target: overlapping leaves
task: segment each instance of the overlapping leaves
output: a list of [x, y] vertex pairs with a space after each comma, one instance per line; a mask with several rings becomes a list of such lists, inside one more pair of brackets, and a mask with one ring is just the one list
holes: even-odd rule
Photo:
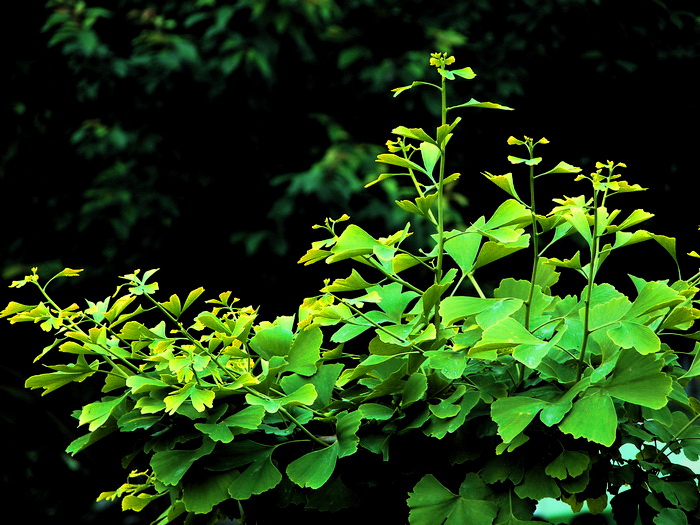
[[[462, 229], [444, 229], [445, 185], [461, 178], [445, 171], [446, 148], [461, 119], [446, 121], [446, 111], [464, 107], [510, 109], [474, 100], [447, 108], [443, 97], [442, 121], [433, 133], [400, 125], [379, 162], [393, 169], [368, 185], [398, 176], [411, 182], [417, 196], [396, 202], [401, 209], [436, 227], [423, 250], [408, 251], [411, 224], [387, 237], [376, 236], [342, 216], [316, 227], [328, 233], [300, 258], [302, 264], [352, 264], [349, 276], [325, 281], [319, 295], [305, 299], [295, 314], [261, 321], [255, 308], [237, 306], [229, 291], [208, 302], [209, 308], [191, 314], [202, 288], [161, 301], [153, 270], [126, 275], [114, 295], [86, 306], [58, 307], [35, 271], [12, 287], [37, 286], [43, 299], [36, 305], [11, 302], [0, 314], [11, 322], [33, 322], [57, 337], [36, 358], [61, 360], [25, 383], [48, 393], [71, 383], [96, 381], [102, 392], [74, 414], [87, 433], [69, 445], [68, 452], [77, 453], [115, 431], [139, 437], [129, 460], [147, 465], [143, 483], [128, 483], [103, 498], [122, 497], [123, 507], [140, 511], [166, 494], [170, 502], [157, 522], [167, 524], [182, 514], [215, 514], [230, 498], [242, 504], [265, 493], [307, 509], [338, 511], [355, 498], [343, 476], [357, 455], [371, 455], [394, 483], [411, 484], [403, 499], [409, 524], [531, 524], [536, 501], [553, 496], [575, 510], [604, 511], [611, 493], [613, 509], [626, 509], [625, 485], [657, 514], [656, 522], [691, 522], [699, 517], [696, 474], [671, 460], [670, 453], [683, 453], [691, 461], [700, 457], [700, 403], [685, 390], [700, 374], [700, 345], [687, 351], [689, 363], [684, 368], [669, 336], [689, 331], [700, 316], [694, 300], [700, 278], [649, 281], [630, 275], [634, 293], [629, 296], [597, 279], [601, 266], [615, 250], [653, 239], [676, 259], [674, 239], [635, 228], [653, 215], [637, 209], [620, 221], [620, 211], [608, 209], [609, 196], [643, 190], [618, 178], [619, 163], [599, 163], [590, 175], [563, 161], [537, 174], [544, 160], [533, 149], [550, 141], [510, 138], [507, 144], [527, 148], [527, 156], [508, 156], [509, 162], [529, 171], [531, 184], [541, 176], [574, 174], [590, 183], [594, 195], [560, 198], [551, 212], [543, 214], [520, 197], [513, 174], [485, 176], [510, 196], [491, 213], [476, 218]], [[452, 69], [453, 56], [431, 54], [441, 85], [419, 81], [394, 91], [398, 94], [421, 85], [445, 91], [447, 81], [474, 78], [471, 68]], [[504, 258], [531, 249], [530, 279], [512, 278], [521, 265], [498, 265]], [[584, 279], [580, 287], [561, 297], [552, 293], [561, 273], [570, 269]], [[505, 269], [507, 277], [494, 281], [485, 294], [478, 277], [486, 267]], [[559, 258], [549, 254], [550, 247], [575, 237], [577, 250]], [[375, 484], [373, 470], [350, 475], [357, 489]], [[621, 443], [635, 447], [635, 457], [622, 457]], [[414, 446], [410, 462], [393, 459]], [[80, 270], [66, 269], [55, 277], [76, 277]]]

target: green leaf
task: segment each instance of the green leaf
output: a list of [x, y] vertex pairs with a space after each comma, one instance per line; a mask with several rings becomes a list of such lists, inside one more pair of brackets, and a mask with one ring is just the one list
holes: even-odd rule
[[542, 521], [534, 521], [530, 520], [533, 516], [536, 506], [535, 501], [528, 499], [523, 499], [513, 492], [509, 491], [497, 495], [495, 499], [499, 509], [499, 513], [494, 524], [495, 525], [541, 525]]
[[402, 394], [401, 406], [404, 408], [424, 398], [425, 397], [428, 385], [427, 378], [424, 374], [417, 372], [409, 377], [406, 381]]
[[433, 475], [429, 474], [423, 477], [409, 494], [408, 502], [409, 510], [409, 525], [491, 525], [498, 514], [498, 507], [494, 502], [485, 500], [489, 492], [486, 486], [477, 474], [469, 473], [461, 486], [459, 495], [453, 493], [441, 484]]
[[401, 136], [433, 144], [436, 144], [436, 141], [431, 137], [421, 128], [407, 128], [403, 126], [398, 126], [392, 130], [392, 133]]
[[79, 417], [79, 425], [83, 425], [89, 423], [89, 431], [93, 431], [105, 424], [115, 410], [126, 398], [126, 394], [118, 397], [109, 397], [97, 402], [90, 403], [84, 406]]
[[452, 135], [452, 132], [461, 120], [461, 117], [457, 117], [451, 124], [446, 124], [442, 125], [437, 128], [437, 145], [444, 148]]
[[460, 406], [453, 404], [448, 400], [442, 400], [441, 402], [435, 405], [429, 405], [430, 412], [440, 419], [450, 418], [456, 416], [460, 411]]
[[381, 154], [377, 156], [377, 162], [393, 165], [418, 171], [424, 174], [427, 174], [426, 170], [418, 164], [403, 157], [393, 154], [390, 153], [386, 154]]
[[558, 424], [571, 409], [575, 398], [582, 392], [588, 388], [590, 384], [590, 378], [583, 378], [567, 391], [563, 393], [560, 398], [543, 409], [540, 415], [540, 419], [545, 425], [550, 426]]
[[394, 409], [382, 404], [374, 403], [363, 403], [358, 409], [363, 419], [370, 420], [383, 421], [391, 419], [394, 413]]
[[137, 430], [150, 428], [162, 419], [160, 416], [146, 415], [142, 414], [139, 410], [127, 412], [118, 419], [117, 424], [121, 432], [131, 432]]
[[207, 407], [212, 409], [215, 396], [215, 391], [202, 388], [194, 388], [190, 394], [190, 400], [194, 408], [199, 412], [203, 412]]
[[654, 214], [652, 214], [640, 209], [636, 209], [623, 221], [619, 225], [611, 227], [611, 231], [615, 231], [624, 230], [654, 217]]
[[546, 466], [545, 473], [550, 476], [560, 480], [564, 480], [568, 477], [576, 477], [582, 474], [589, 468], [590, 462], [589, 456], [583, 453], [574, 451], [564, 450], [556, 459]]
[[77, 359], [76, 363], [65, 365], [56, 365], [47, 367], [56, 370], [56, 372], [36, 375], [29, 377], [25, 382], [25, 388], [31, 389], [44, 388], [43, 396], [63, 386], [72, 382], [81, 382], [95, 373], [99, 368], [99, 361], [95, 360], [90, 365], [81, 354]]
[[512, 304], [514, 308], [516, 302], [519, 308], [523, 301], [515, 299], [503, 299], [485, 298], [465, 296], [451, 296], [442, 300], [440, 306], [440, 314], [445, 324], [449, 326], [453, 324], [457, 321], [489, 310], [500, 309], [506, 304]]
[[286, 472], [290, 480], [301, 488], [307, 487], [313, 489], [317, 489], [326, 483], [333, 473], [337, 459], [339, 447], [338, 442], [334, 442], [332, 445], [309, 453], [291, 462], [287, 467]]
[[171, 414], [175, 414], [185, 401], [189, 400], [197, 412], [203, 412], [206, 407], [212, 408], [215, 395], [214, 391], [197, 387], [195, 383], [189, 383], [168, 395], [164, 400], [167, 413]]
[[690, 365], [685, 373], [681, 378], [695, 378], [700, 377], [700, 343], [696, 343], [694, 350], [694, 356], [692, 361]]
[[391, 267], [395, 275], [409, 268], [411, 268], [419, 264], [421, 260], [424, 260], [428, 258], [418, 258], [414, 256], [407, 254], [399, 253], [395, 255], [391, 261]]
[[204, 434], [214, 442], [229, 443], [234, 439], [234, 434], [228, 426], [222, 423], [195, 423], [195, 428]]
[[687, 511], [692, 511], [696, 509], [699, 497], [698, 487], [695, 481], [675, 481], [659, 478], [656, 476], [649, 476], [649, 484], [653, 491], [662, 494], [674, 507], [678, 507]]
[[522, 204], [516, 200], [512, 199], [508, 199], [501, 204], [494, 213], [492, 217], [486, 222], [482, 228], [485, 232], [506, 226], [515, 225], [528, 225], [531, 221], [531, 212]]
[[354, 454], [357, 450], [359, 442], [359, 438], [357, 435], [363, 415], [361, 411], [352, 411], [354, 412], [338, 414], [336, 422], [336, 432], [338, 447], [337, 454], [339, 458], [345, 457]]
[[538, 501], [547, 498], [553, 498], [558, 499], [561, 495], [561, 491], [556, 481], [545, 473], [545, 469], [543, 465], [537, 465], [525, 472], [523, 480], [520, 484], [515, 487], [514, 491], [521, 499], [529, 498]]
[[[27, 311], [32, 310], [37, 307], [34, 305], [25, 305], [14, 301], [10, 301], [6, 307], [0, 313], [0, 318], [11, 316]], [[9, 321], [12, 322], [12, 320]]]
[[372, 286], [372, 284], [364, 280], [358, 272], [354, 269], [352, 269], [351, 274], [348, 278], [343, 278], [335, 279], [331, 284], [324, 287], [319, 291], [326, 292], [345, 292], [350, 291], [363, 290]]
[[658, 310], [674, 306], [685, 301], [685, 298], [675, 290], [662, 281], [653, 281], [645, 283], [627, 314], [625, 315], [625, 319], [634, 319], [649, 314]]
[[521, 324], [512, 317], [505, 317], [484, 330], [482, 338], [470, 351], [470, 355], [475, 355], [482, 351], [505, 348], [511, 348], [520, 345], [536, 345], [545, 344], [545, 342], [535, 337]]
[[596, 389], [594, 392], [575, 402], [572, 408], [559, 425], [560, 430], [577, 438], [582, 438], [610, 447], [615, 442], [618, 421], [612, 397]]
[[[483, 329], [490, 327], [503, 319], [511, 317], [522, 308], [524, 301], [514, 295], [499, 295], [500, 291], [504, 289], [501, 285], [494, 293], [494, 298], [497, 299], [490, 308], [477, 314], [475, 319], [477, 324]], [[527, 299], [527, 294], [524, 298]]]
[[218, 423], [195, 423], [195, 428], [208, 435], [212, 440], [224, 443], [229, 443], [233, 440], [234, 434], [231, 430], [233, 428], [237, 434], [247, 430], [256, 430], [260, 425], [265, 415], [265, 410], [263, 406], [249, 406], [230, 416]]
[[522, 200], [518, 195], [516, 190], [514, 186], [513, 177], [513, 173], [507, 173], [503, 175], [493, 175], [487, 172], [484, 172], [483, 175], [492, 182], [505, 191], [520, 202], [522, 202]]
[[415, 206], [421, 216], [431, 219], [431, 208], [438, 196], [437, 192], [423, 196], [420, 196], [415, 199]]
[[264, 359], [268, 361], [274, 356], [287, 356], [290, 351], [294, 337], [293, 331], [284, 326], [280, 325], [276, 325], [271, 327], [262, 329], [256, 332], [249, 342], [251, 348]]
[[71, 442], [66, 449], [66, 452], [73, 456], [109, 435], [113, 433], [116, 427], [109, 425], [98, 428], [94, 431], [79, 437]]
[[263, 493], [277, 486], [282, 480], [282, 475], [273, 463], [271, 457], [275, 448], [271, 447], [266, 453], [255, 455], [255, 460], [237, 477], [233, 481], [228, 488], [228, 492], [231, 497], [237, 500], [245, 500], [254, 495]]
[[268, 413], [276, 413], [281, 407], [288, 406], [309, 406], [313, 404], [317, 397], [317, 393], [314, 385], [310, 383], [305, 383], [297, 389], [289, 394], [278, 398], [270, 398], [258, 396], [251, 393], [246, 394], [246, 400], [250, 405], [257, 406], [262, 406]]
[[152, 269], [145, 272], [142, 279], [138, 277], [138, 270], [131, 274], [123, 277], [136, 285], [128, 288], [129, 292], [133, 295], [150, 295], [156, 292], [159, 288], [158, 283], [146, 284], [146, 282], [158, 269]]
[[396, 203], [401, 209], [409, 213], [412, 213], [420, 216], [424, 216], [424, 214], [418, 206], [413, 202], [409, 200], [397, 200]]
[[664, 365], [664, 361], [652, 355], [644, 356], [633, 350], [623, 349], [620, 353], [612, 375], [602, 387], [605, 393], [621, 400], [655, 409], [659, 409], [666, 406], [673, 382], [669, 376], [661, 371]]
[[418, 297], [417, 293], [413, 291], [404, 291], [403, 286], [399, 283], [392, 283], [387, 285], [372, 287], [367, 292], [376, 292], [380, 298], [378, 305], [387, 315], [388, 319], [396, 323], [401, 323], [403, 314], [411, 301]]
[[591, 228], [588, 222], [589, 218], [582, 209], [574, 207], [570, 209], [568, 213], [564, 214], [564, 217], [583, 238], [588, 246], [591, 247], [593, 240]]
[[137, 394], [149, 392], [165, 388], [168, 388], [168, 384], [161, 380], [141, 375], [131, 375], [126, 380], [126, 385], [131, 389], [131, 394]]
[[424, 292], [421, 298], [423, 314], [427, 319], [433, 311], [436, 305], [438, 305], [441, 297], [448, 288], [451, 283], [445, 284], [433, 284]]
[[320, 359], [320, 351], [323, 340], [323, 334], [320, 328], [315, 327], [310, 329], [300, 331], [295, 336], [291, 348], [287, 357], [287, 365], [281, 369], [285, 372], [292, 372], [306, 376], [311, 376], [317, 371], [317, 363]]
[[451, 380], [460, 378], [466, 369], [467, 361], [467, 356], [465, 352], [452, 350], [435, 350], [433, 351], [425, 351], [424, 354], [428, 359], [427, 364], [432, 369], [440, 371], [445, 378]]
[[334, 254], [326, 260], [329, 264], [335, 262], [362, 255], [367, 255], [372, 254], [375, 247], [383, 245], [369, 234], [359, 227], [351, 223], [343, 232], [337, 240], [331, 251]]
[[225, 472], [210, 472], [205, 476], [198, 478], [195, 482], [189, 483], [185, 483], [183, 487], [182, 498], [184, 505], [188, 512], [199, 514], [203, 514], [211, 512], [215, 506], [229, 498], [228, 487], [239, 475], [238, 471], [233, 470]]
[[220, 319], [213, 314], [208, 312], [203, 312], [197, 316], [196, 320], [203, 325], [208, 328], [217, 333], [221, 333], [227, 335], [232, 335], [230, 328], [223, 323]]
[[654, 331], [648, 326], [638, 323], [627, 321], [619, 321], [607, 330], [607, 334], [614, 343], [626, 349], [633, 348], [643, 355], [658, 352], [661, 347], [661, 341]]
[[535, 176], [538, 177], [545, 175], [552, 174], [558, 174], [565, 173], [570, 174], [575, 173], [579, 173], [582, 171], [581, 168], [572, 165], [562, 161], [558, 163], [555, 167], [550, 170]]
[[604, 332], [619, 325], [618, 321], [624, 318], [632, 304], [627, 297], [623, 295], [610, 298], [607, 297], [592, 299], [589, 320], [589, 330], [594, 331], [602, 327]]
[[559, 341], [563, 335], [560, 331], [550, 341], [533, 344], [522, 344], [515, 347], [512, 352], [512, 355], [515, 360], [527, 366], [528, 368], [535, 369], [539, 366], [543, 359]]
[[424, 166], [425, 166], [425, 171], [429, 177], [434, 170], [435, 166], [440, 159], [442, 154], [441, 153], [440, 148], [431, 142], [422, 142], [420, 145], [420, 150]]
[[193, 450], [170, 450], [155, 452], [151, 458], [150, 465], [159, 482], [170, 486], [178, 484], [182, 478], [196, 460], [211, 453], [214, 448], [214, 442], [206, 439], [200, 448]]
[[77, 269], [65, 268], [51, 278], [52, 281], [54, 278], [63, 277], [74, 277], [79, 276], [79, 274], [84, 270], [82, 269]]
[[477, 269], [509, 255], [515, 252], [528, 247], [529, 245], [529, 235], [521, 235], [517, 241], [506, 244], [490, 241], [485, 242], [481, 248], [476, 262], [473, 269]]
[[180, 300], [177, 295], [173, 294], [168, 301], [159, 303], [174, 317], [177, 318], [181, 315], [182, 311], [182, 305]]
[[459, 267], [463, 274], [467, 274], [473, 270], [477, 255], [483, 238], [481, 234], [474, 232], [470, 232], [462, 233], [457, 230], [452, 230], [445, 235], [447, 239], [444, 245], [445, 252], [452, 258]]
[[464, 386], [460, 386], [446, 401], [444, 409], [455, 411], [446, 405], [458, 403], [459, 412], [453, 417], [447, 416], [443, 418], [434, 417], [430, 419], [430, 423], [424, 431], [426, 435], [439, 439], [443, 439], [448, 433], [453, 433], [463, 427], [466, 418], [481, 399], [481, 393], [476, 390], [469, 390], [468, 392]]
[[453, 70], [451, 70], [451, 73], [465, 79], [472, 79], [476, 77], [476, 74], [471, 67], [464, 67], [464, 68]]
[[523, 163], [530, 166], [538, 165], [543, 159], [539, 157], [528, 159], [521, 158], [512, 156], [507, 156], [507, 160], [513, 164], [519, 164]]
[[153, 414], [165, 410], [166, 406], [163, 400], [151, 397], [144, 397], [139, 398], [135, 406], [135, 408], [139, 410], [144, 414]]
[[558, 267], [562, 267], [569, 268], [577, 270], [581, 270], [582, 266], [580, 260], [580, 252], [577, 251], [574, 256], [570, 259], [566, 259], [562, 260], [557, 258], [550, 258], [546, 259], [546, 263], [553, 266]]
[[475, 107], [495, 109], [506, 110], [513, 110], [513, 108], [494, 103], [488, 102], [480, 102], [472, 98], [468, 102], [455, 106], [449, 107], [446, 109], [450, 110], [465, 107]]
[[686, 513], [679, 509], [664, 508], [660, 512], [655, 518], [654, 516], [653, 523], [656, 525], [688, 525], [688, 521]]
[[182, 307], [181, 313], [190, 307], [204, 291], [204, 288], [200, 287], [196, 289], [189, 292], [188, 296], [185, 301], [184, 305]]
[[264, 408], [257, 406], [249, 406], [224, 419], [222, 423], [230, 427], [236, 427], [253, 430], [258, 428], [265, 414]]
[[136, 495], [126, 495], [122, 500], [122, 511], [131, 510], [136, 512], [140, 512], [142, 510], [152, 501], [157, 499], [161, 496], [157, 494], [140, 493]]
[[541, 400], [524, 396], [512, 396], [498, 399], [491, 404], [491, 416], [493, 420], [498, 426], [498, 433], [501, 437], [504, 443], [509, 443], [526, 428], [542, 409], [550, 403]]
[[395, 88], [391, 90], [394, 94], [393, 96], [396, 97], [401, 93], [407, 90], [420, 85], [424, 85], [431, 86], [439, 90], [441, 89], [440, 86], [431, 83], [420, 81], [414, 81], [411, 85]]

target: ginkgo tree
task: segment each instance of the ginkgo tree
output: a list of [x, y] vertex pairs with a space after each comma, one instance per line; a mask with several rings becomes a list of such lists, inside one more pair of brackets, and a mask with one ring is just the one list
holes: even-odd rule
[[[415, 191], [415, 197], [396, 202], [414, 221], [425, 221], [434, 231], [417, 251], [406, 247], [412, 224], [383, 237], [370, 233], [344, 215], [315, 226], [324, 233], [299, 260], [304, 264], [338, 264], [350, 267], [348, 277], [327, 279], [318, 294], [303, 299], [297, 311], [270, 321], [226, 291], [200, 305], [204, 289], [162, 297], [152, 270], [125, 275], [112, 297], [63, 307], [54, 302], [48, 288], [55, 278], [76, 278], [81, 270], [66, 269], [44, 282], [37, 269], [11, 287], [34, 286], [40, 294], [37, 304], [10, 302], [0, 315], [12, 323], [33, 322], [55, 339], [37, 355], [49, 371], [27, 378], [26, 386], [48, 393], [71, 383], [89, 383], [100, 388], [96, 398], [74, 413], [85, 434], [67, 446], [72, 455], [117, 435], [133, 447], [122, 463], [129, 473], [125, 483], [96, 497], [120, 501], [125, 510], [153, 513], [154, 523], [235, 518], [245, 524], [297, 519], [305, 523], [374, 521], [385, 523], [507, 525], [532, 523], [537, 503], [548, 497], [567, 503], [573, 511], [601, 512], [611, 506], [617, 523], [691, 524], [699, 520], [698, 474], [676, 459], [698, 460], [700, 453], [700, 403], [686, 389], [700, 374], [696, 298], [700, 274], [647, 280], [634, 275], [632, 260], [625, 266], [634, 292], [629, 296], [612, 283], [600, 280], [600, 268], [622, 248], [646, 241], [678, 264], [674, 239], [637, 228], [653, 215], [638, 208], [627, 213], [611, 208], [618, 195], [644, 189], [621, 179], [622, 162], [597, 162], [591, 174], [566, 162], [547, 164], [537, 154], [548, 140], [510, 137], [506, 144], [526, 153], [507, 157], [518, 172], [484, 176], [508, 196], [493, 212], [472, 218], [460, 229], [446, 226], [447, 185], [459, 182], [460, 174], [448, 172], [448, 143], [465, 120], [450, 115], [472, 108], [510, 110], [506, 106], [473, 100], [449, 106], [449, 82], [475, 78], [471, 68], [451, 69], [455, 58], [437, 52], [430, 57], [438, 82], [418, 81], [393, 91], [396, 97], [416, 88], [440, 92], [440, 118], [433, 132], [399, 125], [377, 161], [389, 169], [367, 186], [398, 178]], [[581, 196], [557, 198], [551, 211], [536, 202], [539, 177], [570, 177], [587, 187]], [[501, 275], [491, 287], [481, 277], [483, 268]], [[561, 272], [571, 272], [574, 279], [560, 284]]]

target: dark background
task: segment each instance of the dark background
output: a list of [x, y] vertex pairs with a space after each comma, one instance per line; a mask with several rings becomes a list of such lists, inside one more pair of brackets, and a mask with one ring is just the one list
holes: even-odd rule
[[[624, 209], [642, 208], [658, 215], [643, 227], [676, 238], [684, 277], [694, 274], [698, 266], [683, 254], [700, 247], [697, 229], [698, 24], [700, 7], [696, 1], [606, 0], [468, 0], [457, 2], [407, 0], [191, 1], [86, 1], [5, 2], [0, 13], [0, 211], [0, 270], [4, 284], [21, 278], [35, 265], [45, 277], [64, 267], [85, 268], [84, 276], [54, 290], [66, 303], [105, 299], [119, 283], [118, 275], [157, 267], [162, 292], [184, 294], [201, 284], [212, 297], [229, 288], [244, 304], [260, 305], [264, 319], [292, 313], [304, 297], [315, 294], [325, 278], [348, 270], [295, 264], [320, 234], [310, 226], [346, 212], [360, 225], [380, 237], [404, 226], [405, 217], [390, 203], [403, 194], [391, 185], [361, 189], [380, 172], [374, 161], [395, 126], [435, 128], [430, 90], [412, 90], [393, 99], [391, 89], [434, 74], [427, 65], [429, 52], [446, 51], [457, 56], [455, 67], [471, 66], [479, 76], [473, 81], [452, 82], [452, 105], [474, 98], [512, 106], [513, 112], [467, 109], [451, 145], [450, 168], [463, 174], [457, 189], [468, 202], [452, 210], [454, 225], [486, 213], [505, 196], [479, 173], [519, 172], [505, 158], [523, 153], [505, 144], [509, 136], [547, 137], [552, 143], [537, 150], [549, 168], [561, 160], [592, 170], [595, 160], [626, 162], [625, 180], [651, 188], [645, 193], [619, 197], [615, 204]], [[113, 441], [70, 459], [62, 450], [81, 433], [69, 413], [90, 397], [89, 385], [43, 398], [22, 388], [26, 378], [43, 370], [31, 361], [49, 341], [37, 327], [0, 325], [3, 450], [1, 504], [21, 512], [28, 523], [126, 523], [129, 518], [112, 506], [94, 506], [95, 495], [127, 481], [118, 465], [119, 443]], [[631, 261], [635, 275], [647, 278], [675, 278], [673, 264], [661, 249], [646, 243], [630, 249], [604, 278], [622, 280]], [[541, 201], [586, 190], [562, 175], [545, 179]], [[0, 301], [37, 302], [29, 291], [8, 289], [2, 284]]]

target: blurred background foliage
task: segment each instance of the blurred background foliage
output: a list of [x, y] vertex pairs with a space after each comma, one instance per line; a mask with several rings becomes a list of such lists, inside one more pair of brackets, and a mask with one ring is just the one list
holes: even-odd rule
[[[460, 66], [472, 66], [479, 76], [474, 82], [454, 84], [455, 104], [473, 98], [514, 106], [515, 112], [464, 111], [460, 145], [449, 162], [463, 176], [451, 199], [453, 224], [481, 214], [481, 205], [501, 198], [479, 172], [506, 173], [507, 136], [545, 136], [553, 142], [542, 154], [553, 163], [563, 160], [589, 168], [592, 161], [609, 159], [627, 163], [629, 181], [652, 187], [642, 207], [659, 215], [651, 231], [679, 237], [679, 253], [698, 248], [695, 180], [698, 176], [697, 160], [699, 3], [695, 0], [467, 0], [459, 2], [416, 0], [112, 0], [51, 0], [43, 2], [7, 2], [0, 16], [0, 71], [0, 202], [4, 220], [0, 233], [0, 269], [4, 282], [21, 277], [34, 265], [46, 275], [65, 266], [88, 269], [69, 296], [99, 298], [111, 294], [119, 276], [138, 268], [162, 267], [159, 279], [171, 294], [203, 285], [213, 294], [229, 288], [247, 304], [262, 305], [266, 317], [289, 313], [329, 275], [295, 265], [315, 237], [310, 225], [347, 213], [365, 227], [388, 233], [402, 227], [403, 213], [389, 203], [403, 196], [394, 182], [362, 189], [381, 169], [374, 160], [396, 125], [433, 128], [430, 90], [416, 90], [393, 99], [389, 90], [426, 77], [429, 52], [453, 52]], [[123, 482], [91, 452], [73, 459], [60, 452], [79, 431], [65, 414], [80, 404], [80, 393], [59, 393], [39, 402], [21, 387], [41, 343], [28, 344], [35, 335], [2, 325], [5, 404], [0, 419], [12, 456], [3, 469], [1, 498], [32, 515], [30, 522], [127, 523], [117, 509], [93, 506], [94, 496]], [[6, 288], [0, 292], [3, 305], [10, 299]], [[553, 184], [551, 197], [562, 193]]]

